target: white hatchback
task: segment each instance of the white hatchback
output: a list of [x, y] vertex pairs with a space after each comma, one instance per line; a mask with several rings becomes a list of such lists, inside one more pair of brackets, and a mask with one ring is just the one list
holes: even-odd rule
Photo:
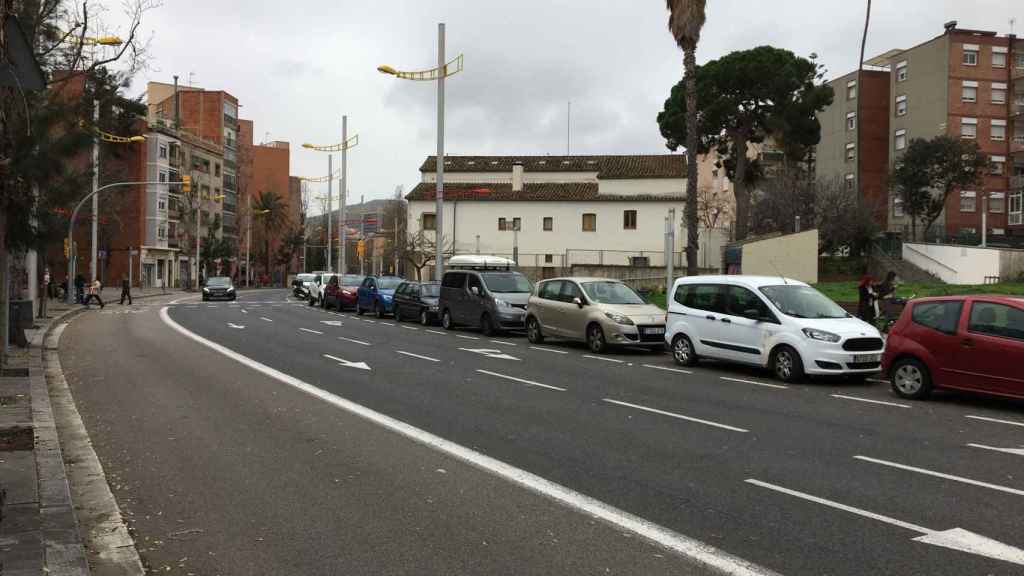
[[692, 365], [702, 358], [728, 361], [771, 368], [778, 379], [789, 382], [801, 379], [805, 375], [851, 375], [860, 379], [879, 372], [884, 342], [876, 328], [849, 314], [837, 304], [804, 282], [778, 277], [727, 275], [683, 277], [676, 280], [668, 304], [666, 339], [676, 363], [686, 366]]

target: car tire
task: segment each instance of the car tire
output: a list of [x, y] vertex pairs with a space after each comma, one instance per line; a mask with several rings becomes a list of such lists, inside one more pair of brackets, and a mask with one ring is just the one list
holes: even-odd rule
[[593, 353], [597, 354], [606, 352], [608, 348], [602, 328], [598, 324], [594, 323], [587, 327], [586, 336], [586, 342], [588, 347]]
[[316, 299], [312, 296], [310, 296], [308, 303], [308, 304], [310, 307], [314, 307], [316, 304]]
[[527, 337], [529, 342], [533, 344], [543, 344], [544, 340], [544, 336], [539, 322], [533, 315], [526, 320]]
[[429, 315], [427, 309], [421, 309], [419, 316], [419, 321], [422, 326], [429, 326], [430, 324]]
[[485, 312], [481, 317], [480, 322], [480, 326], [482, 334], [489, 337], [493, 336], [497, 333], [490, 315]]
[[696, 353], [691, 340], [684, 334], [679, 334], [674, 337], [672, 343], [671, 350], [673, 358], [676, 364], [687, 367], [696, 365], [698, 361], [698, 357]]
[[442, 327], [448, 330], [455, 330], [455, 325], [451, 317], [451, 312], [447, 309], [445, 309], [442, 314], [442, 320], [441, 318]]
[[902, 398], [911, 399], [925, 399], [931, 394], [933, 387], [930, 374], [926, 366], [916, 358], [903, 358], [894, 363], [890, 371], [890, 381], [893, 392]]
[[379, 301], [374, 301], [374, 315], [379, 319], [383, 319], [385, 315], [384, 308], [380, 305]]
[[357, 302], [355, 306], [355, 311], [358, 316], [362, 316], [365, 312], [357, 300]]
[[804, 371], [803, 364], [798, 352], [794, 348], [784, 345], [776, 348], [771, 357], [770, 365], [776, 378], [783, 382], [789, 383], [801, 381], [804, 377]]
[[404, 322], [401, 313], [400, 308], [397, 304], [393, 304], [394, 308], [394, 314], [393, 312], [395, 322], [398, 323]]
[[326, 296], [324, 296], [320, 301], [320, 306], [322, 309], [327, 310], [328, 308], [328, 300]]

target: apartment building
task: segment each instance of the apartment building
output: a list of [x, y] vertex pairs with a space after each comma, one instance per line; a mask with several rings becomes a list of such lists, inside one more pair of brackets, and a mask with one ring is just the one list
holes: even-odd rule
[[817, 150], [818, 176], [843, 178], [848, 188], [875, 205], [885, 201], [884, 215], [879, 213], [879, 222], [888, 230], [907, 234], [910, 226], [901, 201], [884, 182], [913, 138], [929, 139], [942, 134], [975, 141], [991, 161], [991, 167], [974, 190], [955, 190], [935, 227], [940, 237], [980, 235], [982, 211], [986, 211], [989, 237], [1024, 235], [1021, 198], [1024, 185], [1024, 42], [1012, 35], [1001, 36], [995, 32], [963, 29], [951, 21], [942, 35], [908, 49], [894, 49], [868, 61], [859, 83], [856, 71], [832, 82], [836, 92], [835, 102], [818, 116], [822, 123], [822, 139]]

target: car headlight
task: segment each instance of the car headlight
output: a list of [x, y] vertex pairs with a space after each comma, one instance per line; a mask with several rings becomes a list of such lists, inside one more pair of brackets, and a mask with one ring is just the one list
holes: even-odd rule
[[227, 290], [228, 292], [232, 292], [236, 289], [232, 286], [230, 287], [228, 287]]
[[205, 287], [203, 288], [203, 292], [209, 292], [209, 289]]
[[431, 305], [430, 304], [429, 309], [431, 312], [435, 312], [439, 309], [438, 305]]
[[352, 292], [348, 290], [342, 290], [342, 294], [349, 296], [352, 295]]
[[618, 324], [627, 325], [634, 325], [634, 323], [629, 317], [619, 314], [610, 312], [606, 312], [605, 316], [614, 322]]
[[802, 331], [808, 338], [821, 341], [834, 343], [840, 341], [841, 337], [838, 335], [830, 332], [809, 328], [804, 328]]
[[382, 294], [381, 297], [382, 300], [388, 301], [392, 299], [392, 296], [390, 295]]
[[512, 307], [510, 303], [501, 299], [495, 297], [494, 301], [496, 306], [502, 308], [510, 308]]

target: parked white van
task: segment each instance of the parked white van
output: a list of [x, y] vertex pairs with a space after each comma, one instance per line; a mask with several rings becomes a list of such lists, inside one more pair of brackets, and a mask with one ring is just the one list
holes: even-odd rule
[[787, 278], [727, 275], [683, 277], [675, 281], [668, 303], [666, 339], [676, 363], [689, 367], [704, 358], [742, 363], [770, 368], [779, 379], [787, 382], [799, 380], [805, 375], [851, 375], [860, 379], [879, 372], [884, 343], [877, 328], [852, 316], [834, 302], [807, 284]]

